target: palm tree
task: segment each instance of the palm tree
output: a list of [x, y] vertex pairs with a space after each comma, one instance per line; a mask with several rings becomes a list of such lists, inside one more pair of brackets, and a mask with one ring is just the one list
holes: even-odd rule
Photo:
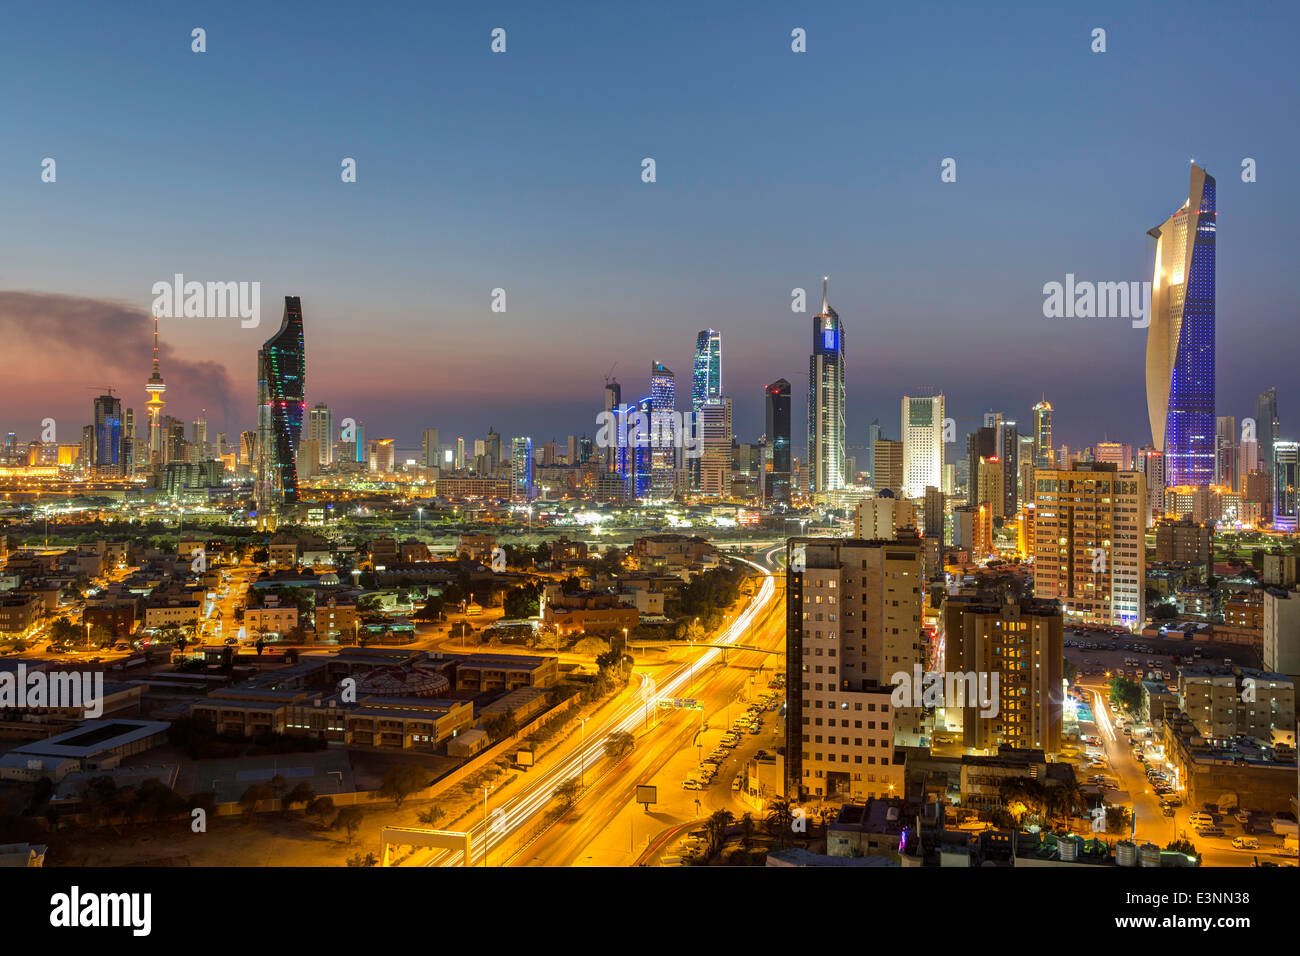
[[727, 829], [734, 820], [734, 816], [730, 811], [723, 809], [714, 812], [708, 819], [706, 823], [706, 830], [709, 842], [709, 857], [712, 858], [718, 854], [725, 842]]
[[788, 800], [781, 798], [772, 801], [765, 819], [765, 826], [769, 834], [777, 838], [779, 847], [784, 849], [793, 831], [794, 814], [792, 806]]

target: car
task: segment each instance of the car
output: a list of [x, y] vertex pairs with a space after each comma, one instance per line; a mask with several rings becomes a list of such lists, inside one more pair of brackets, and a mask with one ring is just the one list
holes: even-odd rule
[[1196, 827], [1196, 834], [1201, 837], [1216, 837], [1225, 835], [1223, 828], [1216, 825]]
[[700, 781], [693, 779], [688, 779], [683, 782], [682, 787], [686, 790], [703, 790], [704, 786]]
[[1259, 840], [1252, 836], [1235, 837], [1232, 841], [1232, 846], [1239, 849], [1258, 850], [1260, 846]]
[[1173, 808], [1183, 807], [1182, 799], [1175, 797], [1165, 797], [1161, 802], [1162, 806], [1167, 806]]
[[743, 785], [743, 777], [739, 775], [734, 778], [731, 785], [731, 789], [734, 791], [740, 791]]
[[1206, 812], [1197, 811], [1191, 814], [1189, 818], [1190, 824], [1195, 827], [1206, 826], [1214, 826], [1214, 819], [1212, 815]]
[[1173, 817], [1175, 814], [1175, 808], [1165, 805], [1161, 805], [1161, 812], [1164, 817]]

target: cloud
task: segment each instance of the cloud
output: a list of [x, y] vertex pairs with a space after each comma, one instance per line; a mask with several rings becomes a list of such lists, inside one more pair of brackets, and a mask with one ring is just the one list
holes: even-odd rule
[[[48, 379], [77, 377], [83, 384], [120, 383], [124, 392], [136, 384], [141, 392], [151, 365], [153, 318], [142, 310], [106, 300], [40, 292], [0, 291], [0, 333], [11, 362], [31, 365], [44, 358], [60, 357], [45, 373]], [[225, 367], [213, 361], [192, 361], [179, 357], [168, 343], [160, 344], [160, 363], [170, 402], [175, 396], [185, 405], [202, 406], [228, 416], [236, 404], [233, 384]]]

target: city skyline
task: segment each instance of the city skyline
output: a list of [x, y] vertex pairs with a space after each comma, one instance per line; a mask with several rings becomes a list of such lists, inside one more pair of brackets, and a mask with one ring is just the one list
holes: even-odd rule
[[[16, 137], [0, 173], [14, 184], [0, 285], [0, 325], [15, 342], [57, 362], [60, 390], [35, 369], [16, 370], [3, 391], [6, 429], [31, 434], [43, 418], [86, 420], [71, 390], [102, 379], [127, 395], [150, 335], [149, 288], [179, 270], [205, 280], [261, 281], [267, 302], [295, 293], [309, 300], [316, 336], [310, 402], [322, 401], [415, 447], [422, 427], [481, 435], [488, 425], [537, 437], [582, 432], [603, 375], [616, 361], [624, 378], [655, 354], [675, 369], [685, 366], [701, 310], [728, 340], [728, 393], [735, 397], [735, 434], [756, 437], [763, 425], [759, 388], [781, 376], [801, 391], [806, 313], [790, 312], [790, 292], [830, 273], [856, 349], [847, 352], [847, 443], [862, 444], [872, 418], [891, 423], [898, 398], [923, 386], [942, 388], [957, 419], [1001, 406], [1020, 419], [1043, 391], [1057, 407], [1059, 440], [1078, 446], [1105, 436], [1141, 445], [1147, 440], [1130, 409], [1143, 398], [1142, 332], [1116, 320], [1044, 320], [1040, 287], [1069, 273], [1114, 282], [1146, 278], [1142, 231], [1167, 214], [1171, 175], [1191, 157], [1218, 174], [1228, 232], [1219, 256], [1219, 298], [1257, 343], [1285, 334], [1292, 316], [1278, 210], [1300, 201], [1282, 162], [1295, 133], [1274, 122], [1295, 80], [1272, 72], [1292, 14], [1259, 13], [1274, 31], [1211, 12], [1194, 26], [1112, 7], [1103, 14], [1113, 42], [1105, 55], [1090, 54], [1066, 14], [1035, 10], [1009, 32], [965, 11], [938, 20], [917, 47], [915, 25], [896, 13], [875, 24], [847, 6], [808, 21], [810, 48], [803, 61], [763, 34], [788, 35], [787, 15], [761, 4], [743, 26], [709, 13], [683, 50], [702, 54], [724, 20], [735, 33], [722, 41], [752, 89], [690, 107], [687, 84], [672, 80], [652, 96], [638, 89], [637, 66], [663, 53], [668, 31], [656, 26], [630, 42], [623, 17], [607, 11], [566, 34], [527, 10], [507, 56], [482, 58], [468, 18], [455, 12], [442, 28], [456, 42], [430, 71], [482, 85], [476, 101], [451, 117], [463, 136], [531, 136], [524, 158], [467, 161], [442, 149], [426, 124], [387, 133], [356, 105], [358, 96], [398, 93], [398, 105], [418, 114], [414, 66], [392, 76], [327, 79], [319, 91], [292, 76], [299, 54], [248, 32], [239, 12], [213, 24], [208, 64], [224, 64], [222, 46], [269, 44], [246, 77], [198, 70], [187, 46], [168, 52], [163, 25], [143, 21], [138, 39], [176, 83], [106, 116], [48, 90], [16, 106]], [[188, 358], [202, 375], [168, 376], [168, 410], [187, 421], [206, 406], [214, 432], [251, 428], [252, 353], [266, 333], [221, 320], [163, 319], [164, 366]], [[242, 93], [284, 84], [297, 187], [282, 189], [289, 159], [261, 155], [257, 167], [203, 129], [163, 166], [139, 163], [119, 128], [176, 112], [177, 96], [213, 109], [214, 129], [235, 120], [212, 96], [232, 85]], [[809, 125], [838, 129], [853, 84], [849, 53], [883, 28], [899, 39], [882, 47], [879, 69], [897, 69], [900, 106], [876, 105], [870, 133], [841, 129], [842, 154], [803, 158], [805, 136], [776, 139], [793, 97], [830, 87], [801, 110]], [[1181, 49], [1204, 30], [1238, 46], [1257, 69], [1248, 80], [1212, 64], [1203, 67], [1202, 108], [1219, 117], [1212, 144], [1195, 131], [1150, 141], [1145, 108], [1124, 93], [1139, 81], [1151, 100], [1176, 96]], [[573, 116], [576, 74], [545, 104], [570, 120], [553, 133], [531, 120], [511, 92], [522, 68], [560, 69], [569, 49], [586, 41], [598, 65], [619, 61], [595, 111]], [[1219, 412], [1245, 417], [1257, 392], [1286, 378], [1285, 355], [1224, 340], [1220, 349]], [[121, 243], [117, 226], [135, 202], [172, 216], [191, 189], [205, 226], [202, 240], [135, 232]], [[86, 68], [69, 58], [105, 21], [93, 10], [63, 43], [40, 38], [13, 53], [3, 70]], [[1006, 98], [1006, 73], [967, 79], [975, 48], [982, 64], [1001, 51], [1043, 74], [1022, 111]], [[739, 159], [720, 161], [683, 148], [710, 108], [729, 111]], [[608, 127], [606, 109], [631, 94], [649, 114], [620, 124], [594, 156], [578, 161], [569, 141]], [[1045, 110], [1084, 81], [1091, 94], [1073, 110], [1071, 149], [1046, 148], [1056, 123]], [[106, 136], [93, 161], [51, 130], [56, 114]], [[732, 221], [727, 248], [676, 238], [702, 217]], [[293, 249], [260, 238], [272, 220], [299, 214], [306, 240]], [[393, 44], [393, 14], [357, 26], [362, 41]], [[807, 217], [819, 223], [814, 239], [759, 240]], [[482, 348], [477, 332], [486, 322], [529, 348]], [[524, 406], [488, 384], [502, 379], [543, 400]], [[1029, 243], [1050, 228], [1062, 207], [1071, 209], [1071, 231]], [[1016, 376], [989, 376], [969, 355], [1019, 368]], [[50, 225], [75, 214], [84, 226], [70, 243]], [[414, 223], [413, 211], [454, 228], [455, 241]], [[544, 187], [506, 209], [498, 198], [529, 182]], [[60, 158], [58, 182], [40, 183], [38, 159]], [[337, 165], [347, 155], [358, 159], [358, 182], [340, 183]], [[432, 148], [434, 176], [412, 177], [410, 164]], [[416, 358], [433, 376], [401, 376], [398, 356]], [[1244, 157], [1260, 160], [1259, 182], [1239, 180]], [[778, 169], [793, 173], [774, 190], [724, 184], [767, 183]], [[643, 156], [657, 158], [657, 182], [640, 182]], [[1076, 202], [1081, 177], [1103, 186], [1085, 203]], [[248, 198], [219, 204], [232, 175]], [[939, 180], [944, 157], [956, 158], [957, 182]], [[719, 69], [716, 56], [696, 56], [706, 81]], [[494, 288], [508, 292], [507, 312], [489, 311]], [[950, 225], [939, 237], [921, 225], [937, 214]], [[540, 239], [554, 221], [571, 222], [544, 248]], [[340, 107], [315, 116], [318, 97], [333, 95]], [[1282, 384], [1281, 408], [1295, 408], [1298, 397]], [[672, 130], [666, 117], [685, 110], [685, 130]], [[261, 109], [247, 122], [261, 130], [272, 118]], [[947, 263], [948, 281], [934, 282], [935, 263]], [[922, 120], [910, 107], [943, 103]], [[1051, 64], [1069, 56], [1069, 78]], [[1099, 374], [1121, 387], [1096, 390]]]

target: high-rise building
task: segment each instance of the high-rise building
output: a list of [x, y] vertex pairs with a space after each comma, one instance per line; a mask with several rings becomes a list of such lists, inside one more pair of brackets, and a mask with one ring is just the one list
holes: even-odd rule
[[318, 403], [309, 411], [308, 428], [308, 439], [318, 442], [319, 454], [319, 465], [326, 466], [333, 464], [334, 457], [333, 416], [331, 408], [323, 403]]
[[1216, 420], [1216, 437], [1215, 441], [1216, 451], [1214, 485], [1235, 490], [1239, 488], [1238, 465], [1238, 452], [1235, 416], [1218, 416]]
[[423, 429], [421, 437], [421, 464], [427, 468], [442, 468], [443, 462], [439, 453], [439, 433], [437, 428]]
[[129, 477], [135, 475], [137, 464], [137, 445], [135, 416], [133, 408], [127, 408], [124, 413], [123, 422], [123, 430], [121, 442], [121, 451], [124, 474]]
[[1094, 447], [1094, 461], [1101, 463], [1108, 463], [1115, 464], [1119, 470], [1131, 470], [1133, 466], [1132, 460], [1133, 454], [1131, 445], [1127, 443], [1103, 441], [1097, 443]]
[[903, 483], [903, 442], [881, 438], [874, 443], [873, 452], [875, 463], [875, 487], [878, 491], [886, 489], [901, 495]]
[[1271, 471], [1273, 456], [1273, 443], [1278, 439], [1280, 423], [1278, 417], [1276, 387], [1270, 387], [1256, 397], [1256, 439], [1258, 443], [1258, 457], [1262, 470]]
[[721, 340], [720, 333], [710, 328], [698, 333], [694, 359], [692, 383], [692, 411], [698, 411], [706, 402], [719, 400], [722, 396], [721, 381]]
[[1006, 519], [1004, 486], [1005, 472], [1003, 462], [996, 456], [989, 458], [981, 458], [978, 463], [975, 481], [977, 505], [988, 505], [990, 515], [995, 519]]
[[[722, 396], [721, 385], [721, 334], [711, 328], [698, 332], [693, 365], [691, 407], [698, 428], [702, 409], [708, 404], [719, 404]], [[703, 457], [688, 460], [691, 489], [702, 492], [702, 477]], [[711, 417], [716, 424], [719, 417], [715, 412]]]
[[651, 365], [650, 384], [652, 445], [650, 449], [651, 471], [651, 497], [662, 500], [671, 499], [675, 492], [676, 449], [679, 445], [673, 414], [675, 409], [675, 375], [662, 363], [655, 361]]
[[1045, 398], [1033, 406], [1034, 468], [1054, 468], [1053, 435], [1053, 409]]
[[1010, 519], [1019, 511], [1018, 479], [1019, 467], [1019, 439], [1017, 421], [1002, 418], [997, 425], [998, 456], [1001, 461], [1003, 472], [1002, 480], [1003, 494], [1002, 515]]
[[531, 437], [517, 437], [512, 440], [511, 475], [511, 497], [518, 500], [527, 500], [530, 496], [533, 484], [533, 443]]
[[160, 372], [159, 359], [159, 342], [158, 315], [154, 314], [152, 374], [145, 387], [149, 396], [146, 406], [148, 434], [148, 460], [151, 473], [159, 474], [165, 461], [163, 428], [162, 421], [163, 417], [165, 384]]
[[699, 459], [699, 493], [707, 497], [730, 498], [732, 491], [733, 444], [732, 423], [732, 401], [728, 396], [705, 402], [697, 413], [696, 427], [700, 430], [701, 452]]
[[903, 396], [901, 404], [901, 424], [903, 455], [903, 472], [902, 491], [904, 495], [916, 498], [922, 497], [927, 486], [939, 487], [942, 482], [944, 459], [944, 438], [945, 400], [943, 395], [918, 398]]
[[1147, 233], [1155, 240], [1154, 263], [1146, 360], [1146, 387], [1153, 446], [1165, 453], [1167, 484], [1171, 486], [1209, 487], [1213, 479], [1215, 454], [1215, 276], [1216, 182], [1197, 165], [1192, 165], [1188, 200], [1170, 218]]
[[191, 436], [190, 441], [193, 460], [206, 460], [210, 458], [207, 434], [206, 409], [191, 423]]
[[455, 446], [454, 459], [454, 468], [457, 472], [465, 468], [466, 444], [464, 437], [457, 437]]
[[[618, 427], [603, 452], [605, 471], [626, 478], [628, 461], [627, 456], [626, 427]], [[613, 415], [621, 425], [624, 421], [624, 407], [621, 401], [621, 385], [615, 380], [607, 379], [604, 388], [604, 412], [607, 419]]]
[[1273, 528], [1279, 531], [1295, 532], [1298, 527], [1297, 520], [1300, 515], [1300, 444], [1294, 441], [1274, 440], [1272, 478], [1273, 492]]
[[767, 476], [766, 498], [770, 505], [777, 508], [788, 508], [791, 503], [792, 478], [791, 411], [791, 384], [782, 378], [765, 387], [765, 428], [770, 451], [771, 471]]
[[299, 499], [295, 461], [305, 413], [305, 354], [302, 310], [299, 296], [286, 296], [284, 313], [280, 328], [258, 352], [258, 390], [259, 394], [258, 435], [257, 499], [259, 510], [273, 509], [281, 503], [296, 503]]
[[967, 465], [968, 505], [977, 506], [981, 500], [978, 487], [980, 463], [981, 459], [1000, 458], [998, 451], [998, 431], [996, 423], [983, 425], [967, 435]]
[[921, 624], [923, 600], [922, 546], [919, 537], [900, 537], [895, 541], [829, 538], [791, 538], [787, 543], [787, 639], [788, 709], [786, 725], [787, 794], [844, 798], [901, 795], [901, 767], [894, 762], [894, 747], [922, 745], [926, 737], [924, 708], [908, 706], [894, 710], [891, 700], [895, 674], [913, 674], [914, 666], [924, 664]]
[[843, 330], [838, 314], [829, 304], [827, 292], [828, 281], [824, 277], [823, 300], [820, 311], [813, 319], [813, 350], [810, 356], [808, 406], [808, 464], [811, 495], [818, 496], [840, 489], [844, 485], [845, 429], [845, 359]]
[[1163, 453], [1150, 446], [1145, 446], [1139, 453], [1135, 462], [1135, 469], [1144, 475], [1147, 493], [1148, 522], [1152, 522], [1164, 513], [1164, 495], [1166, 488]]
[[396, 448], [395, 439], [370, 439], [367, 444], [368, 471], [372, 474], [388, 475], [394, 473], [396, 464], [395, 457]]
[[946, 709], [949, 728], [954, 724], [953, 716], [960, 714], [964, 748], [996, 752], [1002, 746], [1053, 753], [1060, 752], [1064, 694], [1063, 685], [1063, 616], [1055, 602], [1042, 600], [1001, 601], [995, 596], [946, 596], [941, 617], [943, 658], [941, 673], [989, 675], [987, 688], [998, 693], [981, 703], [975, 688], [965, 687], [963, 707]]
[[884, 432], [877, 419], [873, 419], [872, 423], [868, 426], [868, 433], [866, 447], [867, 467], [872, 485], [877, 484], [874, 450], [875, 442], [884, 437]]
[[1106, 626], [1135, 626], [1144, 619], [1145, 571], [1145, 533], [1147, 522], [1147, 502], [1144, 476], [1138, 471], [1119, 471], [1114, 465], [1077, 463], [1071, 470], [1047, 469], [1035, 472], [1035, 496], [1034, 593], [1037, 598], [1059, 600], [1070, 622]]
[[110, 389], [108, 394], [95, 397], [93, 408], [93, 444], [90, 464], [95, 474], [100, 477], [119, 477], [123, 474], [121, 454], [122, 417], [120, 399], [112, 395]]
[[925, 489], [923, 510], [924, 528], [924, 533], [927, 538], [936, 538], [941, 546], [944, 542], [945, 496], [938, 487], [930, 486]]

